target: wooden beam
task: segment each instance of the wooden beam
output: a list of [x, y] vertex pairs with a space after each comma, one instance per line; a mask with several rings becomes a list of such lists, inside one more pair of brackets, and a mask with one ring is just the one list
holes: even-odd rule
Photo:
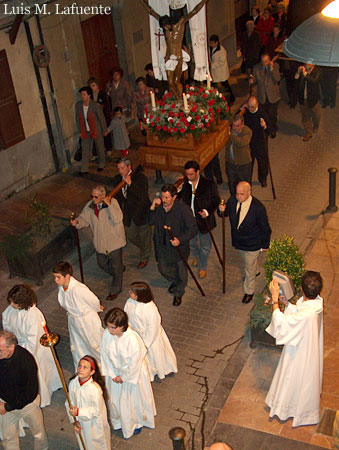
[[20, 26], [24, 16], [24, 14], [20, 14], [16, 15], [15, 19], [9, 32], [9, 39], [11, 44], [14, 45]]

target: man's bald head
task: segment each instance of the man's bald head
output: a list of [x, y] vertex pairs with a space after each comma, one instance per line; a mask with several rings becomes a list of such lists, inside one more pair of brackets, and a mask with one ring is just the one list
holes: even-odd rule
[[213, 444], [210, 448], [210, 450], [233, 450], [231, 449], [233, 448], [228, 445], [224, 443], [217, 443]]
[[247, 104], [250, 112], [256, 112], [256, 111], [258, 107], [258, 101], [256, 97], [255, 96], [251, 96], [248, 100]]
[[251, 186], [248, 182], [242, 181], [238, 183], [236, 189], [236, 199], [241, 203], [247, 200], [251, 194]]

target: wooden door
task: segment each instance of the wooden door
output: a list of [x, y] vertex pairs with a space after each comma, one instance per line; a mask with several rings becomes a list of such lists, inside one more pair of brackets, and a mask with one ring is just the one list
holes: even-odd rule
[[0, 149], [6, 149], [25, 139], [20, 113], [18, 106], [15, 92], [10, 70], [5, 50], [1, 50], [0, 53], [0, 126]]
[[112, 68], [119, 65], [114, 32], [112, 16], [110, 15], [97, 15], [80, 23], [85, 47], [89, 72], [89, 76], [98, 78], [100, 83], [100, 87], [104, 90], [106, 84], [111, 78], [110, 72]]

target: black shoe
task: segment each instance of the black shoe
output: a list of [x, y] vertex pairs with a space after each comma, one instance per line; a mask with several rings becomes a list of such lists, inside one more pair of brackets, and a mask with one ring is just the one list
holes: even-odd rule
[[267, 181], [265, 180], [260, 182], [261, 186], [265, 188], [266, 186], [267, 188]]
[[87, 171], [83, 172], [79, 172], [79, 176], [87, 175], [89, 172]]
[[173, 293], [175, 289], [176, 285], [174, 282], [169, 286], [168, 291], [169, 293]]
[[173, 300], [173, 306], [180, 306], [182, 302], [182, 297], [179, 297], [175, 296]]
[[103, 168], [99, 168], [98, 167], [97, 172], [101, 172], [105, 169]]
[[270, 136], [272, 139], [276, 138], [276, 132], [274, 132], [276, 131], [272, 132]]
[[242, 303], [246, 304], [250, 302], [252, 299], [254, 294], [245, 294], [242, 300]]

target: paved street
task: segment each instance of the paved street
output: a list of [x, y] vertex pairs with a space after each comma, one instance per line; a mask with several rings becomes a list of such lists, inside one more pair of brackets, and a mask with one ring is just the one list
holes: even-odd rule
[[[207, 278], [201, 282], [207, 297], [202, 297], [190, 278], [182, 306], [175, 309], [172, 305], [172, 298], [167, 291], [168, 285], [158, 273], [154, 257], [143, 271], [136, 270], [137, 252], [134, 246], [127, 246], [124, 252], [125, 271], [123, 292], [113, 306], [123, 306], [128, 296], [129, 283], [142, 279], [151, 284], [163, 321], [163, 325], [177, 354], [179, 371], [175, 377], [167, 379], [160, 384], [153, 383], [154, 394], [157, 408], [156, 426], [155, 430], [144, 429], [141, 434], [127, 441], [123, 439], [120, 433], [112, 433], [112, 448], [119, 450], [171, 450], [172, 444], [168, 437], [169, 429], [176, 426], [184, 427], [189, 437], [189, 449], [201, 450], [207, 436], [198, 432], [201, 428], [201, 414], [217, 385], [216, 399], [220, 402], [225, 394], [218, 383], [225, 369], [239, 368], [244, 365], [249, 354], [247, 327], [248, 314], [252, 306], [241, 304], [242, 293], [241, 284], [242, 274], [240, 256], [231, 248], [229, 224], [226, 220], [227, 292], [224, 296], [221, 290], [222, 273], [215, 252], [211, 250]], [[284, 101], [279, 108], [278, 134], [276, 139], [269, 140], [271, 163], [277, 199], [273, 201], [270, 185], [265, 190], [258, 185], [255, 167], [253, 194], [266, 205], [274, 239], [285, 233], [295, 237], [295, 242], [305, 250], [321, 230], [322, 220], [319, 216], [328, 203], [328, 167], [339, 167], [337, 114], [339, 106], [332, 110], [324, 110], [319, 132], [307, 143], [302, 142], [303, 132], [299, 110], [290, 110]], [[49, 184], [53, 182], [61, 188], [53, 192], [61, 215], [67, 216], [74, 207], [79, 211], [87, 198], [93, 183], [68, 174], [61, 174], [41, 182], [24, 193], [17, 194], [0, 204], [0, 212], [7, 224], [11, 223], [9, 210], [15, 212], [16, 200], [37, 191], [47, 189]], [[67, 379], [73, 374], [73, 366], [69, 348], [66, 315], [57, 302], [57, 290], [51, 276], [47, 276], [42, 287], [36, 287], [40, 308], [46, 316], [50, 330], [59, 334], [61, 338], [56, 349]], [[64, 410], [64, 392], [60, 391], [53, 395], [52, 405], [43, 409], [51, 450], [69, 450], [77, 448], [76, 441]], [[81, 233], [81, 239], [86, 258], [84, 268], [86, 283], [98, 296], [107, 309], [114, 304], [105, 301], [110, 278], [97, 267], [88, 233]], [[0, 273], [0, 284], [2, 291], [0, 310], [5, 310], [7, 290], [16, 283], [24, 281], [19, 279], [9, 280], [7, 267], [3, 266]], [[238, 97], [236, 107], [242, 105], [246, 97], [244, 75], [232, 80]], [[152, 196], [159, 189], [154, 186], [154, 171], [145, 171], [149, 177]], [[33, 448], [29, 431], [26, 438], [22, 438], [22, 448], [29, 450]], [[228, 190], [225, 182], [218, 191], [224, 198], [228, 198]], [[219, 222], [215, 234], [216, 241], [221, 245], [221, 227]], [[176, 180], [178, 174], [164, 173], [167, 182]], [[263, 269], [257, 284], [258, 291], [264, 287]], [[116, 170], [108, 169], [103, 174], [108, 177]], [[76, 256], [74, 252], [70, 259], [76, 266]], [[222, 168], [224, 173], [224, 155], [221, 151]], [[67, 211], [63, 212], [62, 203], [67, 202]], [[198, 422], [199, 429], [192, 433]], [[132, 149], [131, 154], [135, 160], [135, 153]], [[75, 203], [74, 198], [78, 198], [80, 203]]]

